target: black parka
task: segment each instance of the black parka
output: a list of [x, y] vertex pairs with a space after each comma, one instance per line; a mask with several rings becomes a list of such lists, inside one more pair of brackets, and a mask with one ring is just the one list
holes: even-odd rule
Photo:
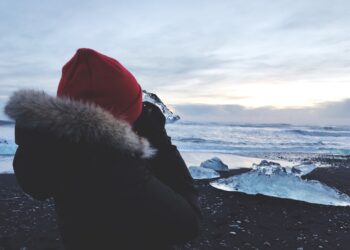
[[64, 98], [52, 97], [42, 92], [30, 90], [22, 90], [14, 93], [5, 107], [5, 112], [16, 121], [15, 137], [18, 147], [13, 164], [16, 177], [22, 189], [36, 199], [42, 200], [53, 197], [56, 207], [61, 235], [66, 249], [133, 249], [138, 250], [147, 249], [169, 249], [172, 245], [185, 242], [198, 235], [200, 215], [196, 191], [186, 166], [176, 147], [171, 144], [171, 139], [167, 137], [168, 144], [163, 144], [161, 148], [153, 148], [147, 139], [138, 135], [129, 124], [115, 118], [104, 110], [93, 105]]

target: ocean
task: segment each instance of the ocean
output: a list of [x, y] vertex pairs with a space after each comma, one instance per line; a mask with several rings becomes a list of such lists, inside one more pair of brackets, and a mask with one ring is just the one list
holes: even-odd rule
[[[228, 124], [210, 123], [188, 122], [180, 120], [174, 123], [167, 123], [166, 129], [173, 142], [181, 152], [191, 152], [196, 153], [205, 152], [215, 154], [215, 153], [234, 154], [245, 156], [255, 156], [278, 153], [283, 154], [291, 153], [298, 154], [315, 154], [350, 155], [350, 127], [340, 126], [298, 126], [287, 124]], [[12, 172], [12, 161], [16, 150], [16, 146], [14, 142], [14, 124], [0, 122], [0, 172]]]
[[173, 143], [182, 151], [214, 152], [223, 153], [237, 154], [250, 156], [262, 153], [310, 153], [319, 154], [350, 155], [350, 127], [320, 126], [298, 126], [287, 124], [233, 124], [201, 123], [180, 121], [166, 126], [168, 133], [172, 138]]

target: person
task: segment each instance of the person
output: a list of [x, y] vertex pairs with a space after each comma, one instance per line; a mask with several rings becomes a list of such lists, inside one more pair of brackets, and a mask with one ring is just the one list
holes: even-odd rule
[[18, 183], [26, 193], [41, 201], [53, 197], [58, 218], [59, 227], [65, 249], [104, 249], [139, 250], [172, 249], [174, 245], [187, 242], [198, 235], [201, 216], [197, 191], [184, 161], [165, 129], [165, 117], [157, 106], [148, 102], [142, 102], [142, 90], [133, 75], [116, 60], [91, 49], [79, 49], [70, 61], [64, 66], [56, 98], [38, 90], [19, 90], [11, 96], [5, 108], [5, 113], [15, 121], [15, 140], [18, 145], [13, 164], [14, 170]]

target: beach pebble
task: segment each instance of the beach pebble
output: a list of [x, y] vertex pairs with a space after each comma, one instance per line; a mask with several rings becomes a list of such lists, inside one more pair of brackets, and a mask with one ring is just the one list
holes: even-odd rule
[[266, 241], [262, 244], [267, 247], [271, 247], [271, 244], [267, 241]]
[[211, 169], [218, 171], [227, 171], [229, 170], [228, 166], [221, 161], [222, 160], [217, 157], [213, 157], [212, 159], [209, 159], [205, 161], [200, 164], [200, 167]]

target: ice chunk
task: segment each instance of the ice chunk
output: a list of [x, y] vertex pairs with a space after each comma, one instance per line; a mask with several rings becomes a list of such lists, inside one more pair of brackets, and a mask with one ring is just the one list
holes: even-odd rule
[[215, 188], [227, 191], [232, 191], [241, 192], [249, 194], [261, 194], [269, 196], [298, 200], [312, 203], [328, 205], [345, 206], [350, 206], [350, 198], [348, 195], [341, 193], [337, 190], [321, 183], [321, 182], [314, 180], [304, 180], [300, 178], [300, 176], [287, 172], [286, 169], [276, 165], [270, 165], [260, 166], [256, 165], [251, 171], [238, 175], [227, 178], [216, 180], [209, 184]]
[[0, 139], [0, 156], [5, 156], [14, 155], [16, 151], [17, 147], [17, 145], [5, 139]]
[[169, 110], [169, 109], [161, 100], [156, 94], [149, 92], [148, 92], [145, 90], [143, 90], [143, 101], [147, 101], [152, 103], [158, 106], [163, 113], [166, 119], [166, 122], [171, 123], [172, 123], [180, 119], [180, 117]]
[[227, 171], [229, 170], [228, 166], [221, 161], [222, 160], [217, 157], [214, 157], [205, 161], [200, 164], [200, 167], [211, 169], [218, 171]]
[[8, 144], [9, 142], [8, 141], [4, 139], [0, 139], [0, 144]]
[[206, 168], [191, 166], [189, 167], [189, 171], [193, 179], [209, 179], [216, 178], [220, 177], [220, 174], [214, 170]]
[[309, 173], [314, 170], [317, 166], [311, 162], [302, 162], [301, 164], [295, 165], [291, 167], [285, 166], [287, 167], [282, 167], [279, 163], [271, 161], [263, 160], [258, 164], [253, 164], [252, 167], [254, 169], [258, 169], [258, 170], [270, 175], [281, 171], [285, 173], [288, 173], [293, 174], [299, 176], [305, 175]]
[[257, 170], [264, 174], [268, 175], [277, 174], [280, 172], [282, 172], [287, 173], [287, 169], [284, 167], [280, 167], [282, 166], [278, 163], [270, 161], [264, 160], [263, 160], [258, 164], [253, 164], [252, 168]]
[[300, 176], [305, 175], [313, 171], [313, 170], [318, 167], [315, 164], [311, 163], [301, 163], [303, 164], [296, 165], [291, 168], [292, 174]]
[[7, 173], [12, 173], [14, 172], [13, 169], [12, 165], [13, 161], [13, 156], [0, 156], [0, 174]]

